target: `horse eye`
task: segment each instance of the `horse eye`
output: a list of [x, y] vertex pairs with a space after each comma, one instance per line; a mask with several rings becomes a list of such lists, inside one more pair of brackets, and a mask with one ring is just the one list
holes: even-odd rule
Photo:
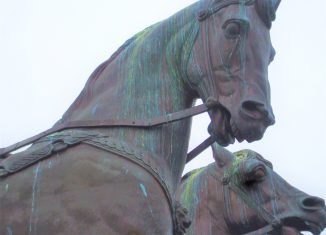
[[230, 39], [234, 39], [240, 36], [241, 32], [241, 26], [239, 22], [233, 22], [235, 21], [227, 23], [224, 27], [224, 30], [226, 38]]
[[263, 181], [266, 175], [266, 169], [265, 165], [261, 164], [257, 164], [256, 166], [252, 167], [251, 166], [245, 174], [244, 181], [247, 184], [251, 184], [251, 183]]
[[266, 173], [266, 168], [262, 165], [260, 165], [255, 168], [254, 169], [253, 174], [253, 178], [254, 178], [259, 181], [263, 179], [265, 177]]

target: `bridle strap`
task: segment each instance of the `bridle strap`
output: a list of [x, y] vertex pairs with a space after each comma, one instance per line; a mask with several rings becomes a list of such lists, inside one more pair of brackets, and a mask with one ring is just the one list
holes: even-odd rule
[[254, 231], [244, 234], [242, 235], [264, 235], [274, 230], [275, 230], [275, 226], [274, 228], [273, 225], [269, 224], [264, 227]]
[[220, 10], [225, 7], [235, 4], [243, 4], [248, 5], [253, 4], [255, 0], [221, 0], [223, 1], [218, 1], [210, 7], [202, 10], [198, 13], [197, 18], [199, 21], [203, 21], [207, 19], [207, 18]]
[[38, 140], [53, 133], [68, 129], [83, 128], [92, 128], [115, 127], [131, 127], [148, 128], [170, 123], [200, 114], [206, 112], [211, 109], [215, 108], [219, 105], [216, 99], [212, 98], [208, 98], [204, 105], [203, 104], [169, 114], [145, 120], [131, 120], [127, 119], [113, 120], [84, 120], [65, 122], [57, 125], [47, 130], [29, 138], [9, 146], [5, 148], [0, 148], [0, 159], [5, 158], [7, 154], [20, 148], [33, 143]]
[[274, 230], [282, 227], [282, 221], [278, 218], [270, 213], [263, 207], [255, 201], [254, 201], [238, 186], [231, 182], [228, 177], [221, 177], [217, 176], [215, 172], [215, 168], [209, 168], [210, 175], [222, 184], [224, 199], [224, 203], [226, 207], [225, 216], [226, 223], [232, 225], [232, 218], [228, 218], [231, 216], [227, 211], [228, 206], [230, 206], [229, 199], [230, 195], [228, 190], [231, 190], [242, 199], [247, 206], [252, 209], [263, 219], [267, 222], [267, 225], [254, 231], [249, 232], [241, 235], [264, 235]]
[[237, 195], [241, 196], [240, 197], [248, 206], [256, 211], [258, 215], [262, 217], [267, 223], [272, 224], [276, 224], [276, 223], [278, 220], [275, 216], [265, 210], [265, 208], [263, 207], [255, 201], [250, 198], [247, 193], [246, 193], [238, 186], [230, 182], [228, 185], [232, 191], [233, 190]]
[[256, 211], [256, 213], [268, 223], [269, 224], [257, 230], [244, 234], [242, 235], [263, 235], [276, 229], [281, 227], [282, 223], [280, 219], [270, 213], [263, 207], [255, 201], [250, 198], [247, 193], [246, 193], [238, 186], [231, 182], [225, 178], [223, 178], [222, 181], [224, 187], [228, 187], [232, 190], [252, 209]]

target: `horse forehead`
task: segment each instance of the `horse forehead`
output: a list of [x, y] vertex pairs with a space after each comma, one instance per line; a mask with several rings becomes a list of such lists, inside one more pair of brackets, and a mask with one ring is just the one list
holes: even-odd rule
[[256, 152], [252, 150], [248, 149], [244, 150], [242, 150], [235, 153], [237, 155], [241, 156], [241, 158], [246, 159], [255, 159], [263, 163], [268, 166], [272, 169], [273, 169], [273, 166], [271, 162], [263, 157], [263, 156]]
[[255, 4], [248, 5], [242, 4], [238, 3], [240, 4], [232, 4], [222, 9], [221, 9], [220, 13], [216, 15], [221, 14], [224, 20], [225, 21], [233, 19], [237, 19], [245, 21], [250, 25], [251, 25], [251, 28], [259, 28], [259, 30], [264, 29], [266, 30], [264, 31], [269, 31], [269, 29], [263, 21], [260, 15], [264, 13], [259, 13], [257, 7], [255, 7]]
[[[255, 18], [258, 16], [257, 20], [261, 21], [269, 30], [271, 27], [272, 21], [274, 21], [277, 7], [275, 4], [275, 0], [202, 0], [200, 5], [199, 12], [199, 18], [205, 19], [208, 16], [213, 14], [222, 12], [228, 7], [227, 14], [232, 14], [232, 10], [234, 15], [242, 16], [246, 16], [250, 12], [254, 12]], [[203, 12], [207, 16], [202, 17], [200, 16]], [[276, 1], [279, 2], [281, 1]]]

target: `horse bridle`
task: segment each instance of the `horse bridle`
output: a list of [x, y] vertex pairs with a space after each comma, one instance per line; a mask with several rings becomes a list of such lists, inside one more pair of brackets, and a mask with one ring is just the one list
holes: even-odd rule
[[[275, 230], [275, 229], [279, 229], [282, 227], [282, 223], [280, 219], [274, 215], [268, 212], [262, 205], [251, 199], [250, 198], [247, 193], [243, 191], [240, 187], [235, 184], [231, 182], [228, 183], [226, 179], [222, 179], [223, 186], [223, 190], [225, 191], [230, 189], [236, 193], [242, 200], [262, 218], [267, 222], [267, 225], [254, 231], [248, 233], [242, 234], [245, 235], [264, 235]], [[226, 195], [226, 193], [223, 194]]]
[[[231, 190], [242, 199], [247, 206], [255, 211], [267, 224], [267, 225], [256, 230], [243, 234], [241, 235], [265, 235], [275, 230], [282, 228], [282, 221], [278, 217], [273, 214], [269, 213], [262, 205], [251, 199], [247, 193], [238, 185], [230, 180], [230, 177], [224, 175], [222, 178], [219, 177], [215, 174], [216, 166], [217, 165], [213, 164], [214, 168], [210, 168], [210, 174], [215, 179], [220, 182], [223, 186], [224, 204], [229, 200], [229, 191]], [[225, 218], [226, 222], [230, 225], [231, 218]]]

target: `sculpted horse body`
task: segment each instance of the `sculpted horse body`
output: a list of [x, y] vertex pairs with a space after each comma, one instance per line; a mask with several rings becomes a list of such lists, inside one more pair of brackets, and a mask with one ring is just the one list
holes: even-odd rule
[[199, 97], [204, 103], [211, 98], [219, 104], [208, 112], [212, 121], [209, 130], [221, 145], [233, 143], [234, 139], [252, 141], [260, 139], [268, 126], [275, 122], [270, 102], [270, 92], [267, 73], [268, 66], [274, 55], [269, 32], [279, 1], [267, 0], [201, 0], [163, 21], [147, 28], [130, 39], [93, 72], [81, 93], [50, 132], [45, 132], [33, 141], [32, 147], [22, 153], [10, 154], [8, 149], [0, 149], [0, 233], [27, 234], [172, 234], [174, 224], [174, 195], [185, 164], [191, 123], [190, 118], [155, 126], [147, 125], [147, 120], [191, 107]]
[[326, 212], [325, 201], [321, 198], [309, 196], [290, 185], [276, 173], [272, 170], [272, 164], [257, 153], [250, 150], [243, 150], [233, 154], [217, 145], [212, 145], [214, 159], [216, 161], [202, 168], [191, 171], [184, 176], [178, 192], [178, 196], [181, 203], [187, 208], [189, 217], [192, 223], [186, 234], [189, 235], [199, 234], [204, 235], [211, 235], [215, 234], [224, 235], [238, 235], [242, 234], [249, 235], [261, 235], [265, 234], [286, 235], [290, 235], [301, 234], [300, 231], [309, 231], [315, 235], [319, 235], [326, 226]]

